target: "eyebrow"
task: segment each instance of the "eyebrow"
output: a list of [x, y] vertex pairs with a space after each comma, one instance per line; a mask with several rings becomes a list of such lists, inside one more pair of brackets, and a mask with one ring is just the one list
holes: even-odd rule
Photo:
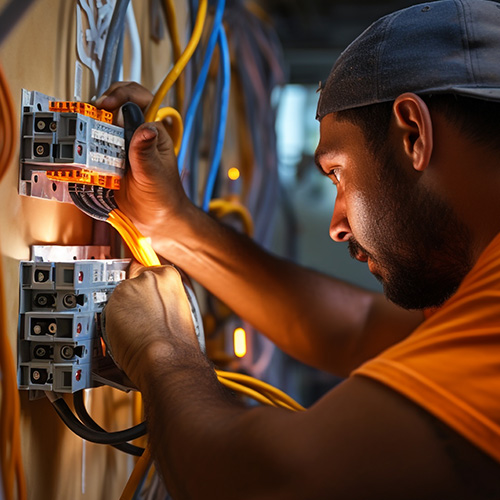
[[321, 166], [320, 160], [324, 157], [331, 155], [332, 153], [331, 151], [327, 151], [323, 149], [317, 149], [314, 154], [314, 160], [315, 164], [322, 175], [327, 176], [329, 174], [325, 172]]

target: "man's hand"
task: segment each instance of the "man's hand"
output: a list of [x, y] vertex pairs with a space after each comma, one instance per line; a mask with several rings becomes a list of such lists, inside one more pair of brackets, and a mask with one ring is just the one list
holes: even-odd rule
[[113, 357], [118, 364], [127, 374], [133, 383], [140, 388], [143, 372], [148, 369], [148, 360], [150, 355], [156, 358], [170, 359], [177, 364], [182, 363], [183, 359], [190, 359], [199, 354], [200, 350], [191, 315], [191, 309], [179, 272], [171, 265], [146, 270], [136, 278], [124, 281], [116, 287], [106, 307], [106, 334]]
[[[168, 125], [163, 122], [145, 123], [137, 129], [130, 144], [129, 153], [130, 170], [123, 179], [120, 190], [116, 192], [115, 197], [121, 210], [132, 219], [142, 234], [151, 238], [153, 246], [158, 239], [168, 233], [168, 226], [173, 224], [191, 205], [180, 182], [172, 140], [168, 134]], [[151, 93], [136, 83], [119, 82], [112, 85], [96, 103], [99, 107], [116, 112], [126, 102], [135, 102], [144, 111], [152, 99]]]
[[134, 102], [142, 109], [143, 113], [152, 101], [153, 95], [146, 88], [135, 82], [115, 82], [96, 100], [95, 105], [113, 113], [116, 124], [123, 127], [123, 118], [121, 115], [120, 110], [121, 106], [127, 102]]

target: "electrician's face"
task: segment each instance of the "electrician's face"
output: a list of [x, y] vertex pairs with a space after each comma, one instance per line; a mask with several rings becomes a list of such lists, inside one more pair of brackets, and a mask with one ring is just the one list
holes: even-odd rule
[[468, 230], [458, 219], [450, 206], [421, 184], [421, 172], [416, 172], [411, 165], [398, 157], [394, 145], [389, 143], [383, 152], [374, 157], [367, 147], [361, 129], [348, 122], [337, 122], [333, 113], [321, 120], [321, 138], [316, 154], [318, 166], [337, 186], [337, 197], [330, 227], [330, 236], [336, 241], [348, 241], [351, 255], [361, 261], [368, 262], [369, 269], [383, 285], [386, 296], [398, 305], [410, 309], [418, 309], [440, 305], [453, 294], [472, 264]]

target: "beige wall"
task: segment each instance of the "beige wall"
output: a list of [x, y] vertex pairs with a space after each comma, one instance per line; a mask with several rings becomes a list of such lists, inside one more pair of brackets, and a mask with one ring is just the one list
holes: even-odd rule
[[[22, 416], [22, 446], [30, 499], [111, 499], [119, 497], [134, 463], [133, 459], [109, 447], [82, 442], [63, 426], [46, 399], [30, 401], [26, 392], [21, 392]], [[15, 100], [15, 109], [19, 111], [20, 89], [37, 90], [63, 100], [71, 99], [73, 95], [74, 64], [76, 56], [75, 28], [76, 24], [75, 7], [77, 1], [63, 0], [37, 0], [25, 16], [0, 47], [0, 60]], [[36, 243], [83, 245], [92, 243], [92, 221], [72, 205], [26, 198], [17, 195], [18, 159], [17, 157], [0, 182], [0, 241], [5, 279], [7, 320], [10, 339], [15, 353], [16, 344], [18, 309], [18, 261], [29, 258], [29, 246]], [[143, 78], [147, 87], [153, 89], [167, 71], [170, 58], [170, 43], [168, 38], [157, 44], [149, 39], [148, 0], [134, 0], [134, 6], [143, 45]], [[91, 390], [91, 412], [99, 422], [110, 430], [129, 425], [131, 421], [131, 397], [107, 388]], [[176, 0], [179, 28], [183, 34], [186, 20], [185, 0]], [[83, 99], [89, 99], [88, 84], [89, 72], [85, 70]], [[1, 9], [8, 0], [0, 0]]]

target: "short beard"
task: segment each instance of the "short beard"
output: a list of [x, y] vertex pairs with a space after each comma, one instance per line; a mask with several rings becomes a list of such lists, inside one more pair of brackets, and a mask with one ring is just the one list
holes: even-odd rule
[[349, 250], [352, 256], [362, 252], [369, 256], [380, 270], [380, 275], [374, 275], [383, 285], [385, 294], [389, 300], [406, 309], [423, 309], [440, 306], [453, 295], [473, 264], [470, 233], [467, 227], [462, 223], [449, 205], [413, 180], [405, 177], [402, 166], [397, 164], [392, 153], [387, 153], [382, 167], [380, 196], [373, 209], [386, 214], [377, 221], [370, 235], [369, 241], [375, 242], [373, 254], [364, 250], [353, 237], [349, 243]]

